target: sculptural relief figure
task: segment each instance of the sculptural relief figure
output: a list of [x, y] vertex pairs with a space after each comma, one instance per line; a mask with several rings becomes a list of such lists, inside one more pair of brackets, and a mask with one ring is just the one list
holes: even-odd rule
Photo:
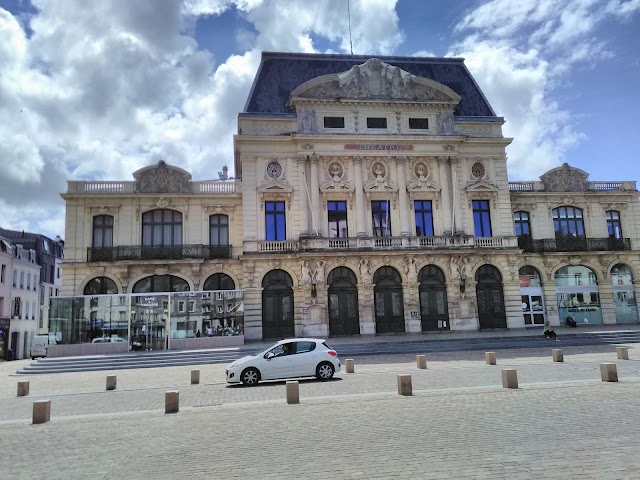
[[407, 257], [404, 259], [404, 263], [405, 273], [406, 273], [409, 280], [414, 280], [417, 276], [417, 267], [416, 260], [412, 257]]
[[363, 283], [369, 283], [372, 270], [372, 268], [370, 260], [365, 258], [360, 261], [360, 268], [359, 266], [361, 279]]
[[332, 178], [335, 182], [339, 182], [341, 180], [342, 174], [342, 167], [337, 163], [335, 162], [330, 165], [329, 172]]
[[438, 134], [458, 134], [455, 124], [453, 113], [449, 111], [443, 111], [438, 114], [437, 118], [438, 128]]
[[311, 283], [312, 277], [310, 262], [309, 260], [305, 260], [301, 268], [302, 268], [301, 281], [302, 284], [307, 284]]
[[304, 133], [313, 133], [318, 131], [317, 126], [315, 111], [312, 109], [300, 109], [298, 113], [299, 130]]

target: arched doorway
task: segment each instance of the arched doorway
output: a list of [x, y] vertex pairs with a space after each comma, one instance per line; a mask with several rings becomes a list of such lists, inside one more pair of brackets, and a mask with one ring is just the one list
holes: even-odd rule
[[479, 329], [487, 329], [506, 328], [506, 318], [502, 280], [501, 275], [497, 268], [491, 265], [483, 265], [477, 271], [475, 275], [479, 322]]
[[203, 285], [203, 291], [220, 290], [235, 290], [235, 284], [232, 278], [228, 275], [224, 273], [215, 273], [207, 278]]
[[293, 305], [293, 282], [291, 276], [286, 272], [282, 270], [272, 270], [265, 275], [262, 282], [262, 318], [263, 338], [286, 338], [295, 336]]
[[595, 272], [591, 268], [581, 265], [568, 265], [556, 270], [555, 277], [556, 295], [558, 303], [558, 312], [560, 323], [565, 325], [567, 317], [572, 317], [577, 324], [603, 324], [599, 293], [599, 289]]
[[638, 323], [638, 310], [635, 293], [635, 289], [632, 272], [629, 266], [622, 264], [616, 264], [611, 270], [610, 274], [612, 282], [613, 297], [616, 319], [616, 323], [620, 324], [631, 323]]
[[420, 311], [421, 317], [422, 331], [439, 330], [449, 330], [449, 324], [448, 307], [445, 276], [441, 269], [434, 265], [427, 265], [421, 269], [418, 276], [419, 286]]
[[544, 297], [542, 287], [541, 277], [537, 269], [531, 266], [527, 265], [519, 268], [519, 278], [521, 298], [521, 303], [524, 321], [525, 326], [544, 325], [545, 321], [545, 308], [543, 299]]
[[402, 282], [401, 277], [397, 270], [392, 267], [386, 266], [380, 268], [375, 272], [373, 280], [375, 285], [374, 292], [375, 313], [376, 327], [376, 333], [404, 332], [405, 328], [403, 299]]
[[358, 306], [358, 300], [357, 279], [353, 271], [346, 267], [337, 267], [329, 273], [328, 277], [329, 313], [329, 333], [331, 336], [346, 335], [354, 335], [360, 333]]

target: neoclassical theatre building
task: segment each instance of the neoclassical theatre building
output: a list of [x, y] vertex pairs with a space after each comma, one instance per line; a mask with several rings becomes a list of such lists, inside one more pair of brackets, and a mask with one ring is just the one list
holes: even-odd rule
[[590, 181], [586, 172], [565, 164], [530, 182], [508, 182], [505, 148], [513, 140], [502, 135], [503, 118], [496, 115], [461, 59], [272, 53], [264, 53], [235, 136], [235, 179], [197, 180], [169, 159], [133, 172], [133, 181], [70, 181], [66, 194], [66, 255], [63, 266], [63, 293], [67, 296], [188, 291], [234, 290], [243, 292], [245, 339], [435, 331], [539, 327], [546, 320], [557, 326], [570, 316], [580, 323], [638, 323], [635, 279], [640, 273], [640, 212], [634, 181]]

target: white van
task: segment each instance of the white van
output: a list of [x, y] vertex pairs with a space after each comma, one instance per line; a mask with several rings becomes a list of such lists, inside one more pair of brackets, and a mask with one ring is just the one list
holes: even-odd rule
[[32, 360], [38, 357], [47, 357], [47, 349], [49, 342], [49, 335], [34, 335], [31, 346], [31, 351], [30, 355]]

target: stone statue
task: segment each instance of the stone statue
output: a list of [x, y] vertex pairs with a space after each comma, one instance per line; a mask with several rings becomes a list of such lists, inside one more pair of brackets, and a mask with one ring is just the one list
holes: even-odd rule
[[311, 109], [300, 109], [298, 113], [299, 124], [299, 128], [300, 132], [305, 133], [314, 133], [318, 131], [315, 111]]
[[312, 274], [309, 260], [305, 260], [303, 263], [302, 267], [301, 282], [303, 284], [307, 284], [311, 283], [312, 279]]
[[458, 132], [456, 128], [453, 113], [449, 111], [443, 111], [438, 114], [437, 118], [438, 130], [438, 134], [457, 134]]
[[371, 271], [372, 273], [372, 268], [370, 260], [365, 258], [360, 261], [360, 271], [361, 279], [363, 283], [368, 283], [370, 279]]

